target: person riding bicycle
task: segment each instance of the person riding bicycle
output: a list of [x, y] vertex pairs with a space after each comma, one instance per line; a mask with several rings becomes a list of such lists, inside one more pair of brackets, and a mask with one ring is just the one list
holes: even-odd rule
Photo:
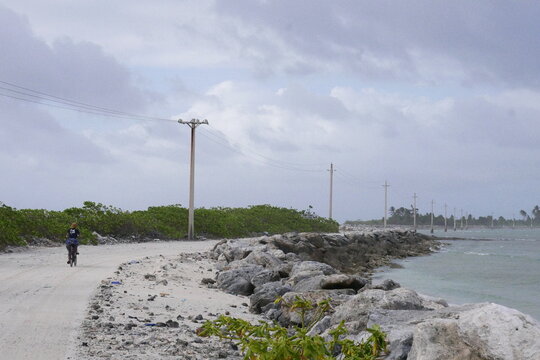
[[74, 252], [75, 251], [77, 255], [78, 253], [78, 249], [77, 249], [79, 244], [78, 239], [79, 234], [80, 236], [80, 232], [77, 228], [77, 224], [73, 222], [67, 232], [66, 249], [67, 247], [68, 253], [68, 259], [67, 263], [70, 264], [70, 248], [72, 247]]

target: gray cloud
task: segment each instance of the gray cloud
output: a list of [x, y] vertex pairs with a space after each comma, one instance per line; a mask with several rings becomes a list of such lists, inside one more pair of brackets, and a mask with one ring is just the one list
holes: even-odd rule
[[[244, 46], [265, 53], [268, 59], [275, 57], [274, 67], [280, 65], [280, 59], [291, 57], [299, 58], [300, 67], [327, 71], [329, 66], [347, 71], [353, 71], [369, 78], [394, 78], [416, 81], [457, 81], [471, 86], [480, 83], [505, 84], [516, 86], [538, 87], [540, 80], [531, 74], [538, 73], [540, 65], [535, 59], [540, 55], [540, 39], [536, 34], [540, 32], [540, 26], [537, 20], [540, 14], [540, 4], [533, 2], [506, 3], [501, 1], [471, 1], [435, 2], [424, 0], [402, 2], [388, 1], [342, 1], [338, 2], [286, 1], [258, 1], [239, 0], [216, 3], [218, 11], [259, 30], [260, 36], [254, 32], [242, 42]], [[275, 44], [284, 43], [288, 52], [278, 54]], [[461, 74], [460, 78], [444, 78], [447, 71], [453, 76]], [[269, 42], [267, 33], [271, 33], [276, 38]], [[438, 65], [446, 65], [447, 69], [441, 69]]]

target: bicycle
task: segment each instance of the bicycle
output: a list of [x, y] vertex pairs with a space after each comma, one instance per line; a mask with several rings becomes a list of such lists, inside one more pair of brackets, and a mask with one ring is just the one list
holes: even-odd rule
[[77, 245], [75, 244], [69, 244], [68, 247], [68, 251], [69, 251], [68, 255], [69, 261], [70, 266], [72, 267], [77, 265]]

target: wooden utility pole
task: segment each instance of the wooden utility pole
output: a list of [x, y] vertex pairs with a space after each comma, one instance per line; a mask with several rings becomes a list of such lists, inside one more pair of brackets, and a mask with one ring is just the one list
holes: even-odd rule
[[330, 173], [330, 182], [329, 209], [329, 219], [332, 219], [332, 215], [333, 199], [333, 175], [334, 171], [335, 171], [333, 167], [333, 163], [330, 164], [330, 169], [328, 170]]
[[444, 231], [447, 232], [447, 205], [445, 202], [444, 207], [445, 211], [444, 222]]
[[434, 233], [434, 226], [433, 222], [434, 218], [434, 200], [432, 200], [431, 203], [431, 226], [430, 233]]
[[181, 124], [187, 124], [191, 129], [191, 145], [190, 168], [190, 190], [189, 199], [188, 222], [188, 240], [194, 240], [194, 187], [195, 147], [195, 130], [199, 125], [204, 124], [208, 124], [207, 120], [200, 121], [199, 119], [193, 119], [188, 122], [181, 119], [177, 120]]
[[416, 211], [416, 203], [417, 197], [416, 193], [414, 193], [413, 198], [413, 228], [416, 233], [417, 229], [417, 225], [416, 216], [417, 216]]
[[383, 186], [385, 190], [385, 197], [384, 214], [384, 229], [386, 229], [387, 225], [387, 212], [388, 214], [387, 205], [387, 190], [390, 185], [387, 184], [387, 181], [385, 181], [385, 184], [381, 186]]

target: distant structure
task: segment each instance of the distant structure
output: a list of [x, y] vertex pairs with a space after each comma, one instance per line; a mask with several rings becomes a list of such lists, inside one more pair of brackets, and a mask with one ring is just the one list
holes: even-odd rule
[[444, 207], [444, 232], [447, 232], [447, 205], [445, 202]]
[[454, 206], [453, 213], [453, 221], [454, 219], [453, 224], [454, 222], [453, 230], [455, 231], [457, 230], [456, 221], [456, 209]]
[[384, 213], [384, 229], [386, 229], [387, 225], [387, 216], [388, 212], [387, 207], [387, 190], [390, 185], [385, 180], [385, 184], [381, 186], [383, 186], [385, 190], [385, 196]]
[[416, 193], [414, 193], [413, 198], [413, 228], [416, 233], [417, 230], [416, 213], [416, 201], [417, 197]]
[[333, 174], [335, 170], [334, 171], [333, 163], [330, 164], [330, 169], [328, 170], [330, 173], [330, 184], [329, 203], [329, 218], [331, 221], [332, 217], [333, 197]]
[[431, 226], [430, 233], [434, 233], [434, 226], [433, 221], [434, 215], [433, 211], [434, 213], [434, 200], [432, 200], [431, 203]]

